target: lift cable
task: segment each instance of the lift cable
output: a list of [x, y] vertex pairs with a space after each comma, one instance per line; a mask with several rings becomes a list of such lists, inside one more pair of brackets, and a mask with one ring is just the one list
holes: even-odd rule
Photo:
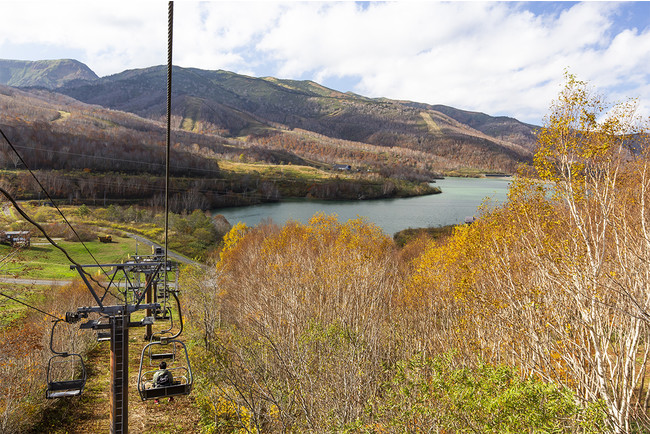
[[[11, 194], [4, 189], [0, 187], [0, 191], [14, 206], [17, 212], [30, 223], [34, 225], [44, 236], [52, 245], [61, 251], [65, 255], [67, 259], [85, 274], [94, 282], [106, 291], [108, 292], [108, 288], [105, 287], [91, 275], [87, 272], [83, 270], [82, 266], [75, 261], [68, 253], [65, 249], [58, 245], [47, 233], [42, 226], [33, 220], [18, 204]], [[115, 297], [119, 299], [120, 298], [111, 293]]]
[[[2, 130], [0, 128], [0, 133], [5, 140], [37, 183], [43, 191], [52, 205], [53, 205], [62, 217], [65, 222], [70, 228], [97, 265], [100, 265], [95, 257], [88, 248], [74, 228], [51, 197], [48, 192], [26, 163], [20, 154]], [[8, 198], [25, 218], [39, 228], [52, 244], [63, 251], [70, 261], [76, 265], [79, 265], [72, 260], [66, 252], [54, 243], [44, 231], [43, 229], [30, 219], [21, 211], [14, 199], [10, 197], [7, 192], [3, 190], [3, 194]], [[107, 272], [100, 266], [100, 268], [107, 278], [109, 277]]]
[[[51, 314], [33, 306], [25, 302], [0, 291], [0, 296], [2, 296], [33, 309], [39, 311], [39, 312], [56, 319], [59, 320], [61, 319]], [[20, 252], [21, 246], [17, 246], [19, 247], [14, 248], [12, 252], [1, 259], [0, 260], [0, 269], [5, 265], [2, 263], [11, 258]]]
[[172, 87], [172, 52], [173, 30], [173, 1], [168, 1], [168, 37], [167, 82], [167, 102], [166, 147], [165, 189], [165, 224], [164, 233], [165, 243], [164, 261], [165, 265], [164, 274], [164, 285], [167, 286], [168, 240], [169, 214], [169, 195], [170, 173], [171, 123], [171, 109]]
[[0, 258], [0, 269], [4, 267], [5, 263], [5, 261], [8, 261], [19, 253], [21, 248], [22, 248], [22, 244], [15, 247], [14, 248], [11, 252], [2, 258]]
[[25, 302], [15, 298], [9, 295], [2, 292], [0, 292], [0, 295], [12, 300], [16, 302], [24, 305], [29, 308], [33, 309], [37, 311], [53, 318], [60, 321], [64, 320], [52, 314], [42, 310]]

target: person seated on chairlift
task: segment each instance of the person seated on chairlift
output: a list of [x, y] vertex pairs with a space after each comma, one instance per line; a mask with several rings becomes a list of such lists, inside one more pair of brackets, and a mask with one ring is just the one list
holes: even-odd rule
[[170, 371], [166, 369], [167, 365], [165, 361], [162, 361], [159, 366], [160, 369], [155, 372], [153, 378], [153, 383], [154, 387], [162, 387], [171, 386], [173, 381], [172, 375]]
[[[170, 371], [167, 369], [167, 365], [165, 361], [162, 361], [159, 366], [160, 369], [155, 372], [153, 378], [153, 388], [171, 386], [173, 382], [173, 377]], [[155, 398], [154, 403], [158, 405], [159, 400]], [[171, 402], [175, 399], [171, 396], [168, 401]]]

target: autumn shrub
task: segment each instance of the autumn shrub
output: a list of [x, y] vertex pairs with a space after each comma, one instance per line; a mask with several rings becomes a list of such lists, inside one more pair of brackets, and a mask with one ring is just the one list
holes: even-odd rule
[[[224, 238], [224, 246], [214, 279], [213, 299], [205, 298], [203, 303], [211, 303], [210, 309], [197, 304], [193, 308], [195, 315], [204, 316], [206, 343], [221, 368], [214, 381], [229, 385], [211, 399], [227, 399], [249, 410], [254, 426], [273, 423], [277, 429], [321, 429], [327, 426], [345, 424], [363, 415], [365, 403], [376, 392], [384, 377], [384, 365], [396, 359], [400, 347], [391, 302], [399, 278], [395, 259], [396, 251], [392, 241], [375, 226], [358, 219], [339, 224], [335, 216], [317, 215], [306, 225], [293, 222], [281, 228], [269, 223], [250, 230], [238, 225]], [[277, 416], [269, 420], [270, 407], [277, 409]], [[211, 322], [217, 319], [209, 309], [218, 311], [218, 326]]]
[[391, 379], [384, 384], [380, 393], [368, 408], [373, 414], [372, 430], [367, 424], [355, 423], [345, 427], [348, 431], [365, 432], [408, 432], [412, 433], [437, 432], [473, 433], [566, 432], [606, 432], [591, 421], [604, 419], [604, 412], [589, 414], [589, 420], [585, 420], [584, 415], [587, 410], [578, 405], [572, 392], [568, 390], [532, 377], [522, 379], [514, 369], [502, 365], [498, 366], [482, 363], [471, 369], [458, 366], [449, 354], [428, 358], [417, 355], [408, 360], [400, 361], [393, 367]]
[[[48, 361], [52, 355], [50, 348], [50, 334], [52, 326], [52, 318], [37, 312], [30, 312], [1, 330], [0, 349], [0, 432], [5, 433], [23, 432], [39, 418], [43, 408], [54, 404], [45, 398], [46, 370]], [[91, 304], [90, 295], [85, 287], [79, 284], [49, 288], [41, 309], [58, 317], [63, 317], [66, 311], [75, 311], [77, 307]], [[53, 345], [56, 350], [84, 354], [95, 343], [92, 334], [79, 330], [79, 324], [72, 325], [64, 324], [56, 328]], [[74, 399], [66, 405], [74, 405], [78, 400]]]
[[358, 219], [342, 224], [333, 217], [317, 215], [307, 225], [291, 222], [281, 228], [269, 223], [252, 229], [237, 224], [224, 238], [224, 247], [214, 271], [197, 279], [189, 313], [200, 327], [206, 356], [202, 371], [210, 381], [203, 393], [216, 409], [225, 399], [231, 409], [243, 409], [254, 432], [415, 432], [426, 429], [451, 432], [648, 432], [650, 337], [650, 240], [650, 161], [647, 124], [636, 124], [631, 103], [608, 108], [581, 83], [570, 77], [541, 132], [534, 167], [514, 180], [506, 203], [484, 213], [472, 224], [455, 227], [451, 235], [441, 240], [417, 239], [399, 252], [392, 241], [374, 227]]
[[[494, 291], [494, 282], [484, 278], [491, 269], [482, 261], [494, 254], [489, 240], [501, 233], [501, 227], [487, 217], [475, 226], [459, 227], [445, 243], [419, 240], [415, 250], [404, 255], [377, 228], [358, 219], [341, 224], [332, 216], [316, 215], [307, 225], [291, 222], [281, 228], [269, 223], [253, 229], [237, 224], [224, 239], [224, 247], [213, 273], [194, 275], [188, 309], [188, 321], [200, 327], [201, 346], [193, 349], [194, 366], [205, 382], [196, 389], [203, 402], [204, 425], [214, 432], [225, 432], [229, 429], [256, 432], [315, 432], [415, 432], [427, 429], [444, 429], [461, 432], [472, 426], [479, 432], [516, 432], [520, 429], [579, 430], [582, 422], [595, 424], [582, 417], [585, 412], [569, 389], [546, 382], [531, 373], [521, 380], [521, 359], [505, 356], [521, 336], [506, 330], [498, 315], [512, 315], [513, 309], [505, 305], [502, 292]], [[507, 240], [520, 239], [520, 234], [509, 233]]]
[[68, 227], [64, 234], [64, 238], [66, 241], [75, 242], [81, 241], [82, 242], [94, 241], [97, 240], [97, 231], [93, 228], [89, 226], [77, 224], [74, 228], [74, 231]]
[[41, 206], [36, 208], [36, 212], [33, 215], [34, 220], [41, 223], [56, 221], [59, 215], [54, 208], [50, 207]]
[[[84, 242], [96, 240], [96, 231], [91, 227], [86, 225], [78, 224], [74, 226], [74, 232], [67, 223], [47, 223], [42, 225], [46, 233], [53, 238], [61, 238], [70, 242], [74, 242], [82, 241]], [[33, 232], [41, 234], [37, 229], [32, 229]]]
[[599, 99], [587, 91], [584, 84], [571, 78], [553, 110], [546, 127], [540, 131], [540, 148], [535, 158], [535, 178], [518, 177], [511, 187], [508, 202], [470, 226], [458, 228], [446, 243], [431, 243], [414, 262], [399, 300], [411, 309], [413, 322], [425, 350], [455, 348], [458, 359], [469, 365], [479, 360], [516, 366], [524, 375], [534, 375], [572, 390], [582, 402], [601, 403], [606, 410], [606, 428], [614, 432], [630, 432], [633, 426], [648, 427], [647, 411], [650, 390], [645, 382], [648, 366], [648, 314], [650, 307], [648, 263], [650, 235], [647, 228], [650, 184], [647, 155], [637, 150], [646, 149], [648, 136], [634, 122], [632, 106], [625, 104], [606, 111]]
[[91, 210], [84, 204], [82, 204], [77, 210], [77, 215], [79, 215], [81, 217], [87, 217], [91, 214]]

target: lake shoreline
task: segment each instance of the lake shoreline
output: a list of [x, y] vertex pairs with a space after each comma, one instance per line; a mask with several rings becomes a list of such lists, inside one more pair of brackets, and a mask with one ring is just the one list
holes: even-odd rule
[[373, 199], [344, 201], [300, 198], [284, 199], [280, 202], [241, 207], [211, 209], [213, 215], [221, 214], [232, 224], [242, 222], [249, 226], [255, 226], [261, 222], [270, 220], [281, 225], [290, 220], [306, 223], [315, 213], [336, 214], [341, 221], [362, 217], [378, 226], [390, 236], [404, 229], [439, 227], [463, 223], [467, 217], [475, 216], [485, 197], [491, 197], [498, 203], [506, 200], [510, 177], [498, 178], [453, 178], [449, 177], [429, 185], [439, 188], [442, 194], [434, 194], [404, 198]]

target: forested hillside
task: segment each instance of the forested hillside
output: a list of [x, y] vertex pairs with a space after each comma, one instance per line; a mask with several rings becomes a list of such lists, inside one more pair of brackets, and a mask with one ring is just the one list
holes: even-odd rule
[[[430, 180], [436, 175], [425, 166], [431, 161], [419, 153], [401, 149], [381, 153], [369, 145], [352, 144], [348, 147], [342, 142], [299, 131], [278, 132], [275, 136], [250, 137], [243, 140], [223, 137], [215, 133], [200, 133], [176, 129], [173, 133], [173, 144], [171, 152], [172, 202], [175, 211], [242, 205], [278, 200], [283, 197], [308, 197], [350, 199], [405, 196], [426, 192], [418, 183], [409, 183], [403, 179]], [[165, 148], [165, 130], [162, 123], [131, 114], [82, 103], [69, 97], [46, 90], [25, 91], [0, 85], [0, 127], [18, 151], [29, 169], [49, 171], [41, 176], [53, 197], [96, 204], [137, 200], [156, 207], [163, 203]], [[30, 177], [14, 173], [3, 176], [20, 198], [39, 198], [39, 188]], [[7, 143], [0, 145], [0, 166], [15, 172], [25, 168], [23, 163]], [[332, 173], [330, 164], [351, 159], [362, 165], [353, 173]], [[221, 170], [218, 161], [253, 163], [245, 173]], [[300, 171], [299, 166], [311, 166]], [[282, 167], [292, 165], [285, 171]], [[397, 176], [401, 179], [388, 179]]]
[[[267, 150], [290, 152], [289, 158], [306, 159], [312, 164], [349, 164], [396, 176], [414, 179], [430, 179], [440, 173], [447, 173], [491, 171], [513, 173], [519, 163], [530, 163], [535, 142], [534, 127], [507, 117], [495, 118], [486, 114], [469, 112], [449, 107], [363, 96], [329, 89], [311, 81], [280, 80], [272, 77], [256, 78], [223, 71], [209, 71], [192, 68], [173, 67], [172, 107], [174, 127], [184, 131], [223, 138], [235, 139], [257, 149], [257, 153]], [[31, 62], [4, 60], [0, 62], [0, 83], [23, 88], [47, 88], [89, 104], [130, 113], [156, 121], [163, 120], [166, 108], [165, 100], [166, 78], [165, 67], [159, 66], [127, 71], [98, 79], [84, 64], [69, 60]], [[49, 98], [41, 91], [40, 98], [61, 99], [53, 93]]]
[[[270, 77], [258, 78], [244, 76], [225, 71], [212, 71], [174, 67], [173, 107], [180, 128], [196, 131], [215, 131], [232, 136], [244, 136], [281, 128], [301, 129], [334, 139], [368, 144], [383, 148], [400, 147], [424, 153], [438, 159], [448, 159], [452, 164], [513, 172], [518, 162], [529, 161], [534, 141], [532, 134], [533, 127], [509, 118], [499, 118], [499, 122], [482, 122], [491, 125], [485, 132], [458, 121], [472, 114], [450, 108], [446, 114], [432, 106], [384, 99], [372, 99], [353, 94], [344, 94], [310, 81], [281, 80]], [[88, 82], [73, 81], [56, 90], [85, 102], [130, 112], [154, 119], [160, 119], [165, 111], [165, 67], [159, 66], [138, 70], [132, 70]]]

